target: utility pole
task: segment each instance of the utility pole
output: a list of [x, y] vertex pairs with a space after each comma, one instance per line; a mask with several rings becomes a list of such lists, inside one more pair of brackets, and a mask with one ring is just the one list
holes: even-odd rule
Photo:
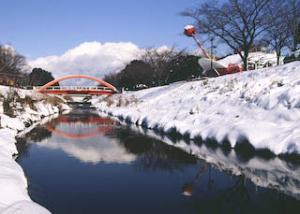
[[213, 69], [213, 39], [214, 41], [213, 37], [210, 39], [211, 43], [211, 58], [210, 56], [211, 62], [211, 72]]
[[210, 58], [211, 62], [211, 66], [210, 71], [212, 72], [214, 72], [218, 75], [216, 76], [220, 76], [220, 74], [215, 68], [214, 70], [213, 63], [213, 54], [214, 44], [213, 43], [214, 39], [212, 36], [210, 40], [211, 42], [211, 57]]

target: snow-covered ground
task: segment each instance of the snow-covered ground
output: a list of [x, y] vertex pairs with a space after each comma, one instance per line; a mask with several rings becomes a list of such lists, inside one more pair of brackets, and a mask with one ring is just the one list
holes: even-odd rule
[[[15, 136], [22, 131], [26, 131], [26, 129], [30, 129], [30, 125], [40, 121], [45, 117], [56, 114], [63, 110], [67, 110], [69, 107], [62, 103], [53, 106], [54, 99], [50, 98], [46, 98], [42, 95], [29, 91], [13, 89], [5, 86], [0, 86], [0, 166], [0, 213], [8, 214], [13, 213], [31, 214], [34, 213], [49, 213], [49, 211], [32, 201], [29, 196], [27, 190], [27, 180], [21, 167], [17, 164], [13, 158], [13, 156], [18, 154]], [[9, 107], [16, 110], [11, 117], [6, 115], [3, 108], [3, 101], [10, 96], [18, 97], [16, 102]]]
[[300, 154], [300, 62], [294, 62], [285, 65], [213, 78], [198, 81], [174, 83], [168, 86], [158, 87], [135, 92], [128, 92], [124, 94], [115, 95], [105, 99], [97, 99], [93, 100], [94, 105], [101, 111], [108, 113], [116, 117], [122, 118], [129, 122], [144, 126], [150, 129], [158, 129], [165, 132], [176, 131], [193, 139], [200, 136], [203, 140], [214, 139], [220, 143], [228, 141], [233, 149], [239, 143], [246, 140], [256, 149], [268, 149], [276, 155], [280, 154], [293, 153]]
[[[277, 58], [276, 53], [255, 52], [250, 52], [249, 54], [248, 61], [249, 65], [254, 65], [259, 68], [265, 66], [275, 66], [277, 63]], [[219, 63], [225, 66], [226, 67], [228, 67], [229, 64], [236, 64], [242, 66], [243, 64], [241, 57], [237, 54], [233, 54], [217, 61]], [[279, 63], [283, 65], [283, 61], [284, 57], [280, 57], [279, 59]]]

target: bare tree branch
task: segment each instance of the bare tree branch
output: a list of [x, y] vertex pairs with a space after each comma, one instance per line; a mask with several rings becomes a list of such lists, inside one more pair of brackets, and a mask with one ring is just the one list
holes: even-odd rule
[[217, 37], [226, 44], [235, 52], [239, 54], [243, 60], [245, 69], [247, 69], [247, 62], [250, 49], [256, 39], [269, 28], [269, 24], [265, 18], [265, 12], [264, 10], [268, 5], [271, 0], [250, 0], [246, 1], [240, 0], [228, 0], [220, 4], [220, 1], [209, 2], [203, 3], [200, 7], [193, 11], [186, 11], [181, 15], [192, 17], [196, 23], [200, 33], [210, 35]]

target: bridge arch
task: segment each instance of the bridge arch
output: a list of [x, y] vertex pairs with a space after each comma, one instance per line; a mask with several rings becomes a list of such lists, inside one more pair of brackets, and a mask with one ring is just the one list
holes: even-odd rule
[[117, 92], [117, 90], [114, 86], [109, 83], [105, 81], [104, 80], [89, 76], [85, 75], [70, 75], [66, 76], [60, 77], [56, 79], [49, 82], [37, 90], [40, 92], [41, 92], [45, 91], [48, 87], [54, 86], [53, 85], [64, 80], [71, 79], [86, 79], [97, 82], [106, 87], [110, 89], [115, 92]]
[[111, 126], [103, 126], [98, 127], [93, 131], [85, 133], [76, 134], [68, 133], [64, 131], [57, 129], [56, 128], [49, 125], [45, 127], [48, 129], [47, 130], [57, 135], [58, 136], [69, 139], [78, 140], [82, 139], [86, 139], [95, 137], [99, 135], [105, 135], [112, 131], [113, 127]]
[[[111, 132], [113, 128], [117, 123], [116, 121], [109, 118], [101, 117], [97, 115], [92, 115], [94, 114], [88, 115], [88, 114], [81, 117], [71, 117], [67, 115], [62, 115], [55, 119], [45, 126], [44, 127], [49, 131], [53, 133], [58, 136], [69, 139], [83, 139], [95, 137], [99, 135], [105, 135]], [[77, 134], [71, 133], [66, 132], [57, 128], [57, 124], [62, 124], [60, 123], [65, 123], [70, 125], [75, 124], [88, 124], [97, 126], [93, 129], [93, 130]]]

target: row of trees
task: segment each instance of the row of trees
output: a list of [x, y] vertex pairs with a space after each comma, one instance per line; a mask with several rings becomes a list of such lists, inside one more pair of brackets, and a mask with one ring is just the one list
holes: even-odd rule
[[15, 52], [15, 51], [11, 46], [7, 45], [0, 45], [0, 83], [3, 85], [13, 85], [17, 84], [20, 85], [24, 83], [24, 79], [23, 75], [24, 67], [26, 66], [26, 62], [25, 57]]
[[234, 53], [238, 53], [243, 61], [245, 69], [247, 69], [248, 58], [251, 47], [257, 43], [262, 43], [276, 51], [278, 58], [278, 63], [283, 48], [288, 47], [293, 51], [297, 49], [297, 46], [300, 42], [300, 0], [224, 0], [226, 1], [209, 0], [201, 5], [197, 8], [183, 12], [181, 15], [191, 17], [193, 18], [199, 32], [200, 33], [208, 37], [213, 37], [219, 39], [220, 42], [227, 45]]
[[[243, 61], [245, 70], [248, 68], [248, 59], [249, 53], [254, 46], [260, 44], [267, 46], [276, 51], [278, 58], [278, 62], [283, 48], [288, 47], [293, 51], [297, 49], [297, 46], [300, 42], [300, 0], [212, 0], [203, 3], [197, 8], [183, 12], [182, 16], [193, 17], [199, 33], [208, 37], [217, 38], [220, 43], [225, 44], [231, 49], [233, 53], [238, 53]], [[158, 86], [200, 75], [202, 71], [198, 64], [198, 57], [188, 54], [183, 51], [176, 51], [173, 49], [169, 49], [162, 51], [154, 49], [149, 49], [145, 53], [139, 60], [135, 60], [130, 63], [119, 73], [107, 75], [104, 79], [118, 87], [126, 87], [130, 89], [136, 89], [139, 85], [154, 86]], [[26, 68], [26, 61], [24, 57], [16, 53], [11, 47], [0, 45], [0, 74], [2, 79], [12, 79], [11, 75], [16, 79], [19, 85], [41, 85], [54, 79], [50, 73], [41, 69], [36, 69], [29, 75], [25, 72]]]
[[11, 46], [7, 45], [0, 45], [0, 83], [4, 85], [19, 86], [41, 86], [54, 79], [51, 73], [44, 70], [40, 68], [34, 68], [29, 74], [28, 69], [29, 69], [25, 57], [15, 51]]
[[[254, 47], [267, 47], [276, 52], [278, 65], [284, 47], [288, 47], [291, 51], [295, 51], [300, 41], [300, 0], [224, 0], [220, 1], [216, 0], [210, 0], [203, 3], [197, 8], [183, 12], [181, 15], [191, 17], [194, 19], [198, 32], [208, 38], [213, 38], [217, 39], [219, 44], [225, 44], [235, 53], [239, 54], [247, 71], [248, 68], [248, 56]], [[151, 49], [147, 51], [141, 59], [132, 61], [128, 66], [119, 73], [107, 75], [104, 80], [112, 83], [118, 87], [126, 87], [130, 89], [135, 89], [138, 85], [157, 86], [162, 85], [200, 75], [202, 71], [197, 62], [198, 58], [187, 54], [182, 51], [177, 52], [173, 49], [163, 52]]]
[[173, 48], [160, 51], [162, 50], [152, 49], [146, 50], [142, 57], [138, 60], [134, 60], [127, 65], [121, 72], [107, 75], [104, 78], [104, 80], [111, 83], [119, 88], [124, 87], [133, 90], [145, 86], [149, 87], [165, 85], [177, 81], [184, 80], [201, 75], [202, 70], [198, 63], [199, 57], [185, 53], [184, 51], [177, 51]]
[[[138, 89], [145, 86], [149, 87], [165, 85], [177, 81], [184, 80], [198, 76], [201, 74], [202, 70], [198, 63], [199, 57], [187, 54], [185, 51], [176, 51], [174, 48], [161, 50], [157, 49], [147, 49], [139, 60], [134, 60], [128, 64], [125, 68], [118, 73], [106, 75], [104, 79], [119, 88], [125, 87], [131, 90]], [[10, 46], [0, 46], [0, 84], [14, 86], [41, 86], [49, 82], [54, 79], [51, 73], [39, 68], [35, 68], [30, 72], [28, 72], [28, 66], [25, 57], [19, 54]]]
[[[123, 70], [118, 73], [105, 76], [105, 80], [120, 88], [125, 87], [132, 90], [145, 86], [150, 87], [164, 85], [177, 81], [195, 77], [201, 74], [202, 70], [198, 64], [199, 57], [192, 55], [190, 55], [183, 51], [176, 51], [174, 48], [161, 50], [157, 49], [149, 49], [145, 51], [142, 57], [138, 60], [134, 60], [127, 65]], [[35, 68], [29, 73], [25, 57], [19, 54], [10, 46], [0, 46], [0, 84], [15, 86], [40, 86], [45, 84], [54, 79], [51, 73], [39, 68]]]

